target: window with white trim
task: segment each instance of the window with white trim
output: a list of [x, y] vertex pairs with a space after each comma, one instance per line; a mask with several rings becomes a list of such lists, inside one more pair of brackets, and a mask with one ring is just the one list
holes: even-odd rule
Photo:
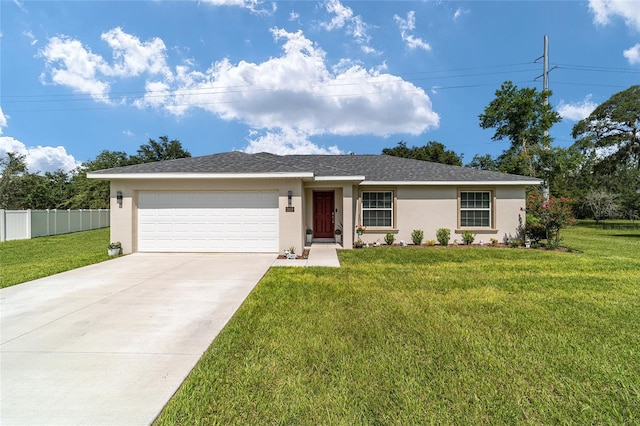
[[362, 225], [366, 227], [386, 227], [391, 228], [393, 224], [393, 195], [392, 191], [368, 191], [362, 193]]
[[460, 227], [487, 228], [491, 228], [492, 208], [492, 196], [491, 191], [460, 191]]

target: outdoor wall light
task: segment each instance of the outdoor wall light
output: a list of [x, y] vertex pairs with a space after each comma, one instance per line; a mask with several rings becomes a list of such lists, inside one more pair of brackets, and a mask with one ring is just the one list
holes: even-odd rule
[[287, 195], [288, 197], [288, 206], [291, 207], [292, 205], [292, 192], [293, 191], [289, 190]]
[[123, 200], [123, 196], [121, 191], [117, 191], [116, 196], [117, 204], [118, 204], [120, 208], [122, 208]]

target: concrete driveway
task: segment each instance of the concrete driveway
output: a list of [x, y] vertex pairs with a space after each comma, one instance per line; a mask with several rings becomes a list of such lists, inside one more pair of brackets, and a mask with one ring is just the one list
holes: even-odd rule
[[274, 261], [277, 255], [253, 254], [135, 254], [0, 290], [0, 424], [47, 425], [142, 425], [151, 423], [217, 335]]

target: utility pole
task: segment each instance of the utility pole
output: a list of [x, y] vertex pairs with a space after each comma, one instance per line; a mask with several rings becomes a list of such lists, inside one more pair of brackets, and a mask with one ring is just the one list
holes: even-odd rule
[[[549, 69], [549, 55], [548, 44], [549, 42], [547, 34], [544, 37], [544, 46], [543, 55], [535, 60], [534, 62], [537, 62], [541, 59], [543, 59], [543, 74], [535, 79], [536, 80], [542, 77], [543, 79], [543, 91], [545, 92], [549, 90], [549, 81], [548, 76], [549, 72], [556, 68], [555, 66], [551, 69]], [[548, 169], [545, 177], [545, 181], [542, 188], [543, 195], [545, 200], [549, 201], [549, 182]], [[548, 98], [546, 95], [544, 100], [545, 106], [548, 105]], [[549, 131], [545, 130], [544, 136], [548, 138], [548, 132]]]
[[[546, 34], [544, 37], [543, 66], [543, 90], [546, 91], [548, 90], [548, 75], [549, 71], [548, 66], [548, 57], [549, 59], [548, 50], [548, 37]], [[545, 104], [548, 104], [548, 100], [545, 96]]]
[[[537, 80], [542, 77], [543, 79], [543, 90], [545, 91], [549, 90], [549, 81], [548, 76], [549, 72], [558, 67], [555, 66], [549, 70], [549, 42], [548, 37], [546, 34], [544, 37], [544, 46], [543, 55], [537, 58], [534, 62], [538, 62], [541, 58], [543, 61], [543, 74], [535, 78], [534, 80]], [[549, 99], [545, 98], [545, 104], [548, 104], [548, 100]]]

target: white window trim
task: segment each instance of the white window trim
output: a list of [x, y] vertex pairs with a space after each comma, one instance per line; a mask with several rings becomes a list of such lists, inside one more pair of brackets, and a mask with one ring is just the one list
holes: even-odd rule
[[[361, 191], [360, 196], [360, 224], [365, 227], [371, 229], [394, 229], [395, 219], [395, 209], [396, 205], [395, 200], [395, 194], [393, 190], [387, 189], [373, 189], [371, 190]], [[391, 208], [365, 208], [363, 200], [365, 193], [391, 193]], [[380, 226], [364, 225], [364, 211], [391, 211], [391, 226]]]
[[[494, 229], [495, 227], [494, 205], [495, 205], [494, 191], [489, 189], [460, 189], [458, 192], [458, 203], [459, 201], [458, 210], [458, 214], [459, 218], [458, 223], [460, 229], [478, 229], [485, 230]], [[489, 211], [489, 226], [462, 226], [462, 211]], [[462, 193], [489, 193], [489, 208], [463, 208], [461, 198], [462, 200]]]

